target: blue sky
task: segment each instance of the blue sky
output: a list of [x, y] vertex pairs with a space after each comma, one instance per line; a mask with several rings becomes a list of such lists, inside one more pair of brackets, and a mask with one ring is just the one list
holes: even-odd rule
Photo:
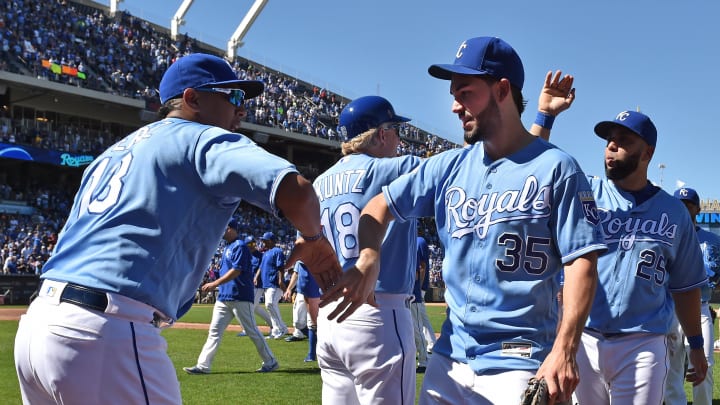
[[[556, 120], [550, 140], [576, 157], [587, 174], [603, 175], [603, 141], [594, 135], [593, 127], [599, 121], [612, 119], [619, 111], [638, 108], [652, 118], [658, 129], [658, 146], [649, 171], [649, 178], [671, 193], [680, 182], [697, 189], [702, 199], [720, 199], [720, 186], [717, 178], [720, 161], [720, 135], [715, 131], [720, 112], [716, 103], [720, 95], [719, 63], [720, 55], [720, 2], [705, 0], [682, 2], [640, 0], [632, 1], [608, 0], [602, 2], [558, 1], [492, 1], [367, 0], [359, 1], [317, 0], [312, 1], [270, 0], [246, 36], [239, 55], [313, 83], [350, 98], [376, 93], [391, 100], [398, 113], [412, 118], [414, 125], [459, 143], [463, 137], [459, 120], [450, 111], [449, 83], [429, 77], [427, 67], [434, 63], [452, 63], [457, 46], [465, 39], [478, 36], [498, 36], [512, 44], [524, 62], [526, 79], [523, 93], [529, 104], [522, 120], [529, 127], [535, 116], [538, 95], [546, 71], [560, 69], [576, 77], [577, 98], [573, 107]], [[254, 1], [250, 0], [195, 0], [180, 31], [225, 50], [227, 41]], [[167, 27], [181, 0], [123, 0], [119, 8]]]

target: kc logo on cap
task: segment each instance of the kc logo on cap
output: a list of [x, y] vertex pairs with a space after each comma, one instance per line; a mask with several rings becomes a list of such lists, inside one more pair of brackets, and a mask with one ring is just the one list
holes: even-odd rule
[[607, 140], [612, 128], [623, 127], [628, 129], [640, 137], [650, 146], [655, 147], [657, 140], [657, 131], [655, 126], [647, 115], [639, 112], [629, 110], [625, 110], [617, 114], [613, 121], [603, 121], [597, 124], [594, 129], [595, 133], [600, 137]]
[[621, 121], [623, 121], [630, 115], [628, 111], [623, 111], [616, 116], [616, 120]]
[[464, 40], [456, 51], [454, 64], [436, 64], [429, 67], [428, 71], [431, 76], [445, 80], [451, 80], [453, 74], [468, 75], [484, 75], [493, 77], [497, 80], [506, 79], [518, 89], [522, 89], [524, 82], [524, 69], [521, 59], [512, 47], [505, 41], [496, 37], [477, 37]]

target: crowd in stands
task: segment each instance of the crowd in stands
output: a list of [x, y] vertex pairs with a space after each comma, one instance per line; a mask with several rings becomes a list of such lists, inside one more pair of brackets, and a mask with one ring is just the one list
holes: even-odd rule
[[43, 265], [50, 256], [56, 242], [58, 233], [68, 215], [73, 196], [59, 187], [54, 188], [31, 185], [18, 185], [0, 184], [0, 203], [8, 203], [31, 207], [35, 210], [32, 215], [26, 215], [15, 213], [0, 212], [0, 259], [3, 274], [40, 274]]
[[[0, 69], [46, 80], [145, 100], [148, 109], [155, 110], [160, 106], [156, 88], [165, 69], [179, 57], [198, 51], [208, 52], [189, 36], [184, 34], [173, 41], [166, 32], [145, 21], [122, 11], [111, 17], [96, 8], [63, 0], [38, 1], [30, 0], [8, 0], [0, 3]], [[249, 122], [313, 136], [342, 141], [337, 128], [337, 117], [347, 100], [324, 88], [305, 84], [296, 79], [238, 57], [232, 64], [240, 79], [262, 80], [266, 85], [264, 94], [246, 102]], [[0, 184], [0, 200], [20, 202], [37, 209], [34, 216], [0, 213], [0, 257], [4, 273], [38, 273], [49, 255], [71, 205], [72, 197], [66, 190], [19, 184]], [[128, 131], [92, 130], [80, 126], [46, 122], [41, 126], [29, 126], [0, 111], [0, 142], [13, 143], [66, 152], [96, 155], [126, 135]], [[254, 235], [270, 230], [278, 236], [278, 244], [289, 254], [296, 234], [287, 221], [281, 220], [243, 203], [236, 214], [243, 225], [241, 236]], [[397, 153], [426, 157], [458, 146], [409, 124], [404, 124], [401, 129], [402, 140]], [[440, 270], [442, 251], [432, 226], [425, 226], [431, 250], [431, 275], [434, 285], [442, 285]], [[49, 69], [47, 63], [70, 67], [86, 78]]]
[[109, 146], [123, 138], [128, 133], [113, 133], [109, 130], [94, 130], [74, 125], [56, 125], [52, 122], [46, 122], [43, 127], [23, 125], [21, 121], [8, 118], [0, 115], [0, 142], [30, 146], [38, 148], [78, 154], [84, 154], [97, 156]]
[[[14, 72], [48, 80], [145, 100], [149, 110], [157, 110], [159, 103], [156, 89], [162, 74], [174, 60], [189, 53], [204, 51], [192, 37], [183, 35], [174, 40], [166, 33], [153, 25], [126, 12], [118, 12], [112, 18], [96, 8], [63, 0], [47, 1], [16, 0], [0, 2], [0, 68]], [[239, 57], [232, 64], [239, 78], [264, 81], [267, 90], [260, 96], [247, 102], [248, 122], [279, 128], [288, 131], [340, 141], [336, 118], [347, 101], [326, 89], [304, 84], [295, 79]], [[452, 143], [441, 140], [412, 125], [404, 125], [401, 135], [407, 139], [404, 153], [426, 156], [454, 147]], [[83, 79], [49, 69], [43, 61], [69, 67], [84, 73], [88, 77]], [[59, 143], [85, 151], [95, 151], [97, 146], [92, 140], [82, 142], [73, 139]], [[27, 141], [35, 139], [34, 133], [16, 134]]]
[[[44, 188], [17, 189], [5, 184], [0, 184], [0, 203], [9, 202], [20, 203], [35, 208], [35, 215], [0, 213], [0, 261], [3, 265], [2, 274], [40, 274], [43, 265], [50, 256], [59, 232], [69, 212], [72, 197], [64, 191]], [[287, 220], [281, 219], [243, 202], [238, 208], [234, 216], [241, 225], [240, 237], [252, 236], [257, 239], [263, 232], [272, 231], [277, 237], [277, 246], [282, 248], [287, 258], [294, 245], [296, 232]], [[431, 222], [421, 222], [419, 226], [421, 232], [428, 240], [431, 252], [431, 269], [430, 274], [432, 286], [442, 286], [442, 277], [440, 273], [443, 253]], [[212, 280], [216, 277], [223, 245], [221, 240], [216, 253], [209, 264], [206, 274], [206, 280]]]

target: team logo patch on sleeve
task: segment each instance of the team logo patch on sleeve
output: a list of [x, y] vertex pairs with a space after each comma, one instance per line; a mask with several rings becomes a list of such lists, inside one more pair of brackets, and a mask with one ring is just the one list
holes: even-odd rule
[[599, 225], [599, 216], [596, 204], [593, 196], [591, 191], [582, 191], [578, 193], [578, 197], [581, 202], [584, 216], [587, 221], [595, 226]]

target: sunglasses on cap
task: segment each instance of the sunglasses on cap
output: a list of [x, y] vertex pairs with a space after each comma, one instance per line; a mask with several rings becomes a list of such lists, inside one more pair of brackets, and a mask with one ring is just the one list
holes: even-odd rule
[[217, 93], [221, 93], [227, 95], [227, 99], [233, 106], [238, 107], [242, 107], [244, 103], [245, 92], [241, 89], [225, 88], [195, 88], [196, 91], [205, 92]]

